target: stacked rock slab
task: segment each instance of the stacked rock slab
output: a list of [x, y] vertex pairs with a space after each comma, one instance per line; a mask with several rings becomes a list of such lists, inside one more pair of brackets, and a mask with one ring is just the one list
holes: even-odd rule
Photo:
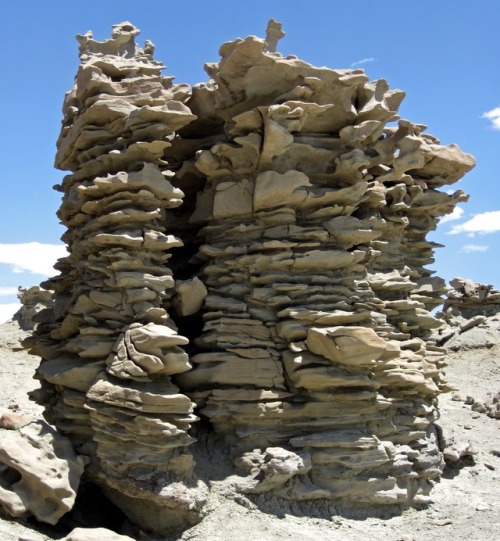
[[462, 278], [455, 278], [449, 282], [453, 289], [449, 290], [443, 306], [444, 317], [449, 323], [453, 318], [458, 316], [462, 318], [469, 319], [477, 317], [490, 317], [494, 316], [500, 312], [500, 291], [496, 289], [491, 285], [477, 283], [471, 280]]
[[200, 351], [191, 358], [195, 368], [175, 377], [177, 382], [200, 406], [200, 412], [230, 442], [239, 466], [247, 469], [254, 482], [246, 485], [249, 492], [270, 491], [285, 498], [298, 500], [322, 498], [369, 503], [395, 503], [426, 500], [431, 480], [440, 477], [442, 465], [434, 428], [436, 397], [442, 390], [443, 351], [424, 340], [440, 322], [430, 314], [447, 286], [424, 267], [432, 261], [433, 245], [425, 235], [436, 227], [437, 218], [452, 211], [455, 204], [468, 198], [460, 190], [450, 195], [437, 189], [454, 182], [475, 165], [472, 157], [453, 146], [441, 146], [436, 138], [424, 133], [425, 126], [398, 119], [397, 110], [405, 94], [389, 88], [385, 80], [370, 82], [362, 70], [335, 70], [315, 67], [293, 57], [282, 58], [266, 41], [252, 36], [222, 45], [220, 63], [206, 65], [213, 82], [195, 87], [188, 105], [198, 118], [181, 132], [184, 141], [191, 139], [200, 149], [177, 175], [199, 173], [206, 179], [190, 221], [201, 226], [199, 260], [205, 262], [200, 275], [208, 290], [203, 309], [204, 328], [196, 343]]
[[43, 321], [43, 314], [38, 314], [51, 306], [53, 301], [52, 292], [43, 289], [38, 286], [32, 286], [27, 288], [19, 287], [17, 296], [22, 305], [20, 309], [14, 314], [13, 319], [18, 322], [19, 326], [24, 330], [34, 330], [39, 320]]
[[433, 244], [425, 239], [441, 217], [467, 198], [460, 190], [450, 195], [438, 189], [455, 182], [475, 164], [473, 158], [454, 145], [443, 146], [421, 126], [398, 118], [397, 111], [405, 93], [390, 89], [384, 80], [370, 82], [362, 70], [331, 70], [274, 52], [282, 27], [273, 21], [264, 40], [252, 36], [222, 45], [220, 62], [205, 67], [212, 80], [190, 90], [160, 75], [163, 66], [152, 59], [152, 43], [139, 50], [133, 39], [138, 32], [129, 22], [115, 26], [112, 39], [97, 43], [90, 33], [79, 37], [81, 63], [74, 87], [66, 97], [56, 165], [71, 172], [59, 188], [64, 194], [60, 214], [70, 255], [57, 264], [61, 274], [44, 285], [56, 293], [51, 317], [46, 316], [28, 345], [43, 359], [37, 374], [43, 384], [39, 396], [50, 420], [92, 459], [89, 472], [134, 521], [157, 531], [195, 520], [203, 501], [202, 493], [189, 489], [192, 465], [190, 427], [200, 414], [231, 448], [237, 466], [249, 474], [238, 486], [246, 492], [268, 492], [293, 501], [323, 498], [370, 504], [426, 501], [431, 479], [440, 477], [442, 463], [434, 428], [437, 395], [442, 391], [443, 352], [427, 339], [439, 322], [430, 313], [447, 287], [425, 267], [432, 262]]
[[[190, 88], [173, 84], [171, 78], [160, 75], [165, 66], [152, 59], [153, 46], [149, 41], [142, 50], [134, 43], [138, 30], [128, 22], [114, 26], [112, 38], [100, 43], [89, 33], [79, 37], [81, 62], [73, 89], [66, 95], [62, 130], [57, 145], [56, 167], [72, 171], [58, 188], [64, 195], [58, 215], [67, 230], [63, 237], [70, 255], [57, 263], [60, 275], [45, 284], [55, 291], [52, 323], [39, 326], [32, 351], [43, 358], [37, 374], [44, 388], [38, 399], [45, 405], [47, 418], [63, 433], [71, 437], [79, 450], [92, 456], [91, 474], [123, 508], [138, 508], [143, 500], [148, 502], [149, 527], [160, 529], [195, 520], [199, 502], [191, 502], [187, 487], [171, 495], [169, 485], [177, 479], [189, 486], [193, 461], [185, 449], [194, 439], [187, 433], [195, 418], [193, 402], [172, 383], [170, 375], [191, 369], [189, 359], [183, 348], [189, 340], [180, 335], [165, 308], [174, 290], [174, 279], [167, 263], [172, 249], [183, 245], [179, 239], [165, 232], [164, 215], [182, 203], [183, 193], [169, 182], [172, 175], [161, 157], [174, 132], [196, 118], [184, 103]], [[169, 507], [176, 511], [167, 519]], [[159, 518], [155, 524], [155, 508]]]

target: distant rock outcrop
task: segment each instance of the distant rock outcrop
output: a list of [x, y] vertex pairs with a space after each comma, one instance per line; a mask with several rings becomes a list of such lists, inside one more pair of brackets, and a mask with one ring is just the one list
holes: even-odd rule
[[38, 322], [43, 320], [43, 314], [38, 315], [41, 312], [52, 307], [53, 299], [53, 292], [42, 288], [38, 286], [32, 286], [28, 288], [19, 288], [17, 296], [23, 306], [13, 315], [13, 320], [17, 321], [22, 330], [26, 331], [35, 329]]
[[460, 278], [455, 278], [449, 282], [452, 287], [448, 290], [442, 311], [435, 314], [447, 324], [434, 333], [434, 338], [438, 344], [444, 344], [452, 350], [481, 348], [486, 347], [490, 348], [500, 343], [500, 291], [494, 289], [492, 285], [480, 284], [468, 279]]
[[399, 118], [397, 111], [405, 93], [390, 89], [385, 80], [369, 81], [363, 70], [319, 68], [275, 52], [282, 26], [272, 21], [267, 41], [253, 36], [222, 45], [220, 62], [205, 66], [211, 81], [189, 88], [161, 75], [164, 66], [153, 59], [153, 44], [138, 48], [134, 40], [139, 31], [129, 22], [114, 26], [112, 39], [96, 42], [90, 33], [78, 37], [81, 62], [73, 89], [67, 94], [55, 166], [72, 171], [59, 188], [64, 194], [58, 216], [68, 229], [63, 237], [70, 255], [57, 263], [61, 274], [42, 285], [55, 291], [52, 319], [40, 324], [26, 346], [43, 359], [37, 374], [43, 387], [38, 396], [50, 421], [92, 459], [87, 472], [138, 525], [158, 531], [185, 527], [200, 519], [207, 490], [198, 477], [192, 451], [209, 453], [193, 437], [191, 427], [201, 415], [209, 429], [222, 436], [244, 478], [238, 486], [245, 493], [269, 492], [287, 500], [333, 499], [366, 504], [394, 504], [427, 501], [432, 479], [439, 479], [443, 465], [435, 427], [437, 395], [443, 390], [444, 351], [426, 339], [443, 323], [431, 314], [447, 287], [425, 267], [432, 262], [434, 244], [425, 238], [442, 216], [468, 197], [460, 190], [450, 194], [438, 189], [454, 183], [474, 166], [474, 159], [454, 145], [443, 146], [420, 125]]
[[445, 319], [450, 320], [455, 316], [460, 316], [465, 319], [470, 319], [476, 316], [483, 316], [488, 317], [497, 315], [500, 311], [500, 291], [495, 289], [492, 285], [480, 284], [468, 279], [460, 278], [455, 278], [449, 282], [453, 289], [447, 292], [447, 296], [444, 302], [443, 311]]

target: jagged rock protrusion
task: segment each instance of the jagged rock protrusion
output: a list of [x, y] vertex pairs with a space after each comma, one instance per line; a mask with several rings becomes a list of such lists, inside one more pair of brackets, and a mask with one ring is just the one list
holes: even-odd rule
[[455, 278], [449, 282], [453, 289], [449, 290], [443, 306], [443, 317], [452, 325], [454, 322], [453, 318], [462, 318], [468, 320], [479, 316], [488, 317], [497, 315], [500, 311], [500, 291], [496, 289], [491, 285], [477, 283], [471, 280], [462, 278]]

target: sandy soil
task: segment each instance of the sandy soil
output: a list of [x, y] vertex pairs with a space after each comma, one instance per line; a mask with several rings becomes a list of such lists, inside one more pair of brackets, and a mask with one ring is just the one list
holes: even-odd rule
[[[434, 488], [432, 494], [434, 502], [424, 510], [408, 509], [401, 511], [374, 510], [371, 514], [336, 507], [309, 509], [317, 516], [301, 516], [301, 509], [292, 509], [286, 514], [263, 513], [259, 508], [261, 501], [234, 494], [224, 481], [214, 482], [208, 507], [210, 512], [201, 523], [180, 535], [171, 537], [168, 541], [245, 541], [251, 539], [262, 541], [279, 541], [298, 538], [302, 541], [365, 541], [427, 541], [431, 540], [456, 541], [463, 540], [486, 541], [500, 539], [500, 454], [499, 421], [472, 410], [465, 402], [467, 396], [482, 400], [500, 390], [500, 343], [488, 347], [450, 353], [447, 374], [448, 382], [458, 391], [443, 396], [440, 400], [441, 424], [454, 429], [456, 440], [463, 442], [469, 441], [477, 452], [474, 461], [459, 468], [447, 467], [443, 478]], [[39, 361], [20, 349], [19, 340], [26, 335], [13, 322], [0, 325], [0, 411], [10, 410], [41, 416], [41, 409], [28, 400], [27, 392], [37, 387], [37, 382], [31, 378]], [[14, 520], [0, 514], [0, 541], [36, 541], [60, 539], [68, 532], [62, 528], [52, 528], [29, 521]], [[144, 534], [135, 532], [126, 523], [122, 532], [144, 541], [153, 539]], [[494, 331], [500, 336], [499, 328]]]

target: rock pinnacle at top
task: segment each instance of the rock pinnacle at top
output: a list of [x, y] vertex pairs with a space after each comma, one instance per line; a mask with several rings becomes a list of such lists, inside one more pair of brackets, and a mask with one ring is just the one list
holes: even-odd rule
[[269, 52], [277, 52], [277, 45], [278, 41], [284, 37], [285, 33], [282, 29], [282, 23], [278, 22], [273, 19], [270, 19], [267, 26], [266, 31], [266, 39], [267, 45], [266, 50]]

